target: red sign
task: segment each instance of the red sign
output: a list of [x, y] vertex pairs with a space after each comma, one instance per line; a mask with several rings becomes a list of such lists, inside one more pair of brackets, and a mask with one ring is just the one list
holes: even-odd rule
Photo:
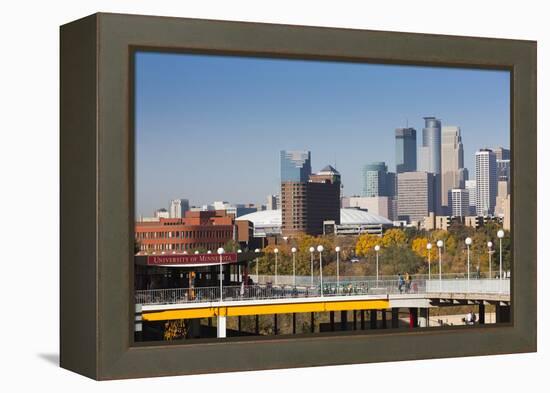
[[192, 254], [188, 255], [184, 254], [156, 255], [151, 255], [147, 256], [147, 265], [199, 265], [203, 264], [205, 265], [220, 264], [220, 256], [223, 263], [230, 263], [237, 262], [237, 253], [225, 253], [221, 255], [217, 254]]

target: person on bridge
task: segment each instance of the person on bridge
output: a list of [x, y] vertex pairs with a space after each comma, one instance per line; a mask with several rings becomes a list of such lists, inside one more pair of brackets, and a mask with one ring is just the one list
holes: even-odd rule
[[403, 291], [404, 280], [401, 274], [402, 273], [398, 273], [398, 289], [401, 294]]
[[405, 274], [405, 283], [406, 293], [409, 293], [411, 288], [411, 277], [407, 271]]

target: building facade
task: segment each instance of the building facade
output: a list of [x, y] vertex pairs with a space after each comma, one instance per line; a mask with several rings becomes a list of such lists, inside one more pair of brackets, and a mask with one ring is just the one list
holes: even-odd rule
[[181, 218], [185, 216], [185, 212], [189, 210], [189, 200], [187, 199], [175, 199], [170, 202], [170, 206], [169, 213], [170, 218]]
[[362, 196], [369, 197], [388, 196], [388, 186], [387, 181], [388, 173], [386, 164], [383, 162], [374, 162], [364, 166], [362, 171], [363, 179], [363, 189]]
[[452, 216], [458, 216], [462, 217], [470, 215], [470, 203], [469, 192], [465, 189], [460, 188], [456, 189], [451, 189], [451, 198]]
[[496, 155], [491, 149], [482, 149], [477, 151], [475, 156], [476, 174], [476, 214], [479, 216], [486, 216], [493, 215], [496, 202], [497, 186], [497, 178]]
[[348, 197], [342, 198], [342, 208], [356, 208], [361, 209], [385, 218], [391, 221], [395, 219], [393, 199], [389, 197], [385, 196], [381, 196], [377, 197]]
[[445, 208], [449, 207], [449, 194], [452, 189], [464, 188], [465, 176], [467, 176], [467, 172], [464, 167], [464, 154], [460, 128], [456, 126], [444, 126], [441, 132], [441, 205]]
[[416, 130], [413, 128], [397, 128], [395, 131], [395, 145], [396, 173], [413, 172], [417, 170], [417, 151]]
[[466, 180], [465, 183], [465, 188], [468, 192], [469, 198], [469, 216], [475, 216], [476, 214], [476, 181], [475, 179], [473, 180]]
[[308, 151], [290, 151], [284, 150], [280, 152], [281, 178], [281, 182], [307, 182], [312, 172], [311, 169], [311, 153]]
[[430, 212], [435, 212], [436, 200], [435, 175], [427, 172], [405, 172], [397, 175], [398, 181], [397, 212], [398, 220], [404, 220], [410, 223], [418, 222], [422, 221], [428, 216]]

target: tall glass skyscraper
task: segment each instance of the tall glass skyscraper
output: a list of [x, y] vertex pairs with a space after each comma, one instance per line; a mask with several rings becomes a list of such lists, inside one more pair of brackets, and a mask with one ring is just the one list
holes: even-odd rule
[[491, 149], [481, 149], [475, 153], [476, 177], [476, 212], [478, 216], [484, 216], [493, 215], [496, 201], [497, 189], [497, 176], [496, 155]]
[[420, 148], [420, 162], [421, 164], [419, 170], [435, 174], [441, 174], [441, 121], [434, 117], [424, 117], [425, 122], [425, 126], [422, 131], [422, 144]]
[[396, 173], [413, 172], [417, 170], [417, 155], [416, 132], [415, 128], [398, 128], [395, 130], [396, 164]]
[[281, 177], [281, 182], [285, 182], [289, 181], [294, 182], [308, 182], [310, 176], [312, 172], [311, 167], [311, 155], [310, 151], [292, 151], [282, 150], [280, 153]]
[[387, 183], [387, 167], [385, 162], [374, 162], [363, 167], [363, 191], [362, 195], [366, 197], [388, 196]]

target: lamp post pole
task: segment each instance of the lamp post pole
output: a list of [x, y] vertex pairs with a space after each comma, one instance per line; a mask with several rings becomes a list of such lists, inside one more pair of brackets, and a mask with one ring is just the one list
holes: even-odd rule
[[320, 289], [321, 297], [323, 297], [323, 283], [322, 264], [322, 253], [324, 249], [325, 248], [321, 245], [320, 244], [317, 248], [318, 253], [319, 251], [320, 261]]
[[428, 279], [431, 280], [431, 253], [432, 245], [431, 243], [427, 243], [426, 247], [428, 251], [428, 270], [429, 274]]
[[219, 255], [220, 259], [219, 260], [219, 265], [220, 277], [219, 281], [220, 293], [220, 302], [224, 301], [223, 300], [223, 274], [222, 263], [224, 251], [224, 249], [220, 247], [217, 251]]
[[489, 268], [489, 279], [493, 278], [492, 277], [492, 250], [493, 244], [490, 240], [487, 244], [488, 250]]
[[438, 248], [439, 254], [439, 274], [440, 292], [442, 289], [442, 262], [441, 249], [443, 246], [444, 245], [442, 240], [438, 240], [436, 244]]
[[502, 252], [502, 240], [504, 236], [504, 232], [502, 229], [497, 232], [497, 236], [499, 239], [499, 289], [502, 290], [502, 281], [503, 271]]
[[380, 247], [379, 245], [375, 245], [374, 250], [375, 248], [376, 256], [376, 286], [378, 289], [379, 281], [379, 253]]
[[311, 258], [310, 272], [311, 274], [311, 287], [313, 287], [313, 279], [314, 261], [314, 253], [315, 249], [314, 247], [310, 247], [309, 249]]
[[337, 295], [340, 291], [339, 278], [339, 256], [340, 250], [341, 250], [339, 246], [338, 246], [335, 248], [337, 260], [336, 268], [337, 278]]
[[[259, 282], [258, 267], [259, 259], [257, 254], [256, 259], [256, 267], [255, 265], [256, 273], [256, 284], [257, 286]], [[259, 249], [255, 249], [255, 253], [258, 254], [260, 253], [260, 251]]]
[[469, 284], [470, 276], [470, 245], [472, 244], [472, 240], [469, 236], [465, 239], [465, 243], [467, 247], [467, 280]]
[[274, 249], [275, 259], [275, 286], [279, 285], [278, 284], [277, 266], [278, 264], [277, 256], [279, 251], [278, 248], [276, 248]]
[[293, 284], [295, 288], [296, 286], [296, 272], [295, 255], [297, 250], [294, 246], [291, 250], [292, 251], [293, 259]]

